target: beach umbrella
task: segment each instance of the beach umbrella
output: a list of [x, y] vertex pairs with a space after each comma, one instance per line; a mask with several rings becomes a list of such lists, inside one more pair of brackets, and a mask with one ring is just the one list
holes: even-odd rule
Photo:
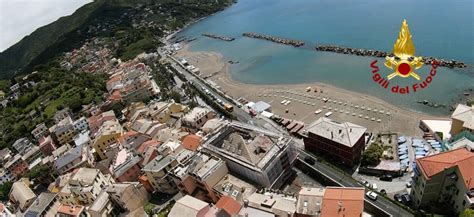
[[381, 119], [377, 119], [377, 122], [381, 122]]
[[371, 118], [371, 121], [375, 121], [375, 118]]
[[374, 109], [373, 112], [377, 113], [379, 111], [376, 109]]
[[352, 113], [352, 116], [355, 116], [356, 114], [357, 113]]
[[359, 118], [362, 118], [362, 115], [359, 115]]
[[369, 119], [369, 117], [367, 116], [365, 116], [365, 119]]

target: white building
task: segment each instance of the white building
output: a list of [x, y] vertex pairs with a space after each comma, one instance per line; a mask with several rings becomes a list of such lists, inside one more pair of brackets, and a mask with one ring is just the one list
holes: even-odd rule
[[111, 180], [105, 177], [98, 169], [84, 168], [80, 168], [73, 176], [69, 181], [69, 188], [73, 194], [76, 198], [76, 199], [85, 204], [92, 204], [96, 199], [101, 191], [107, 186], [111, 184]]
[[89, 129], [89, 126], [86, 118], [84, 117], [82, 117], [78, 119], [73, 122], [73, 126], [76, 131], [76, 132], [81, 133], [79, 132], [83, 132]]

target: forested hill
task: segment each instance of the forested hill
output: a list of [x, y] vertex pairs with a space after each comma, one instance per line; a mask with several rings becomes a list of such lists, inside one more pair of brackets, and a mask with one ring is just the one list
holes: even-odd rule
[[[168, 3], [199, 3], [212, 1], [210, 0], [95, 0], [95, 1], [85, 5], [69, 16], [63, 17], [52, 23], [37, 29], [17, 43], [4, 51], [0, 55], [0, 79], [9, 79], [33, 71], [35, 66], [43, 63], [62, 52], [70, 50], [79, 46], [85, 39], [90, 38], [92, 33], [88, 27], [94, 25], [102, 25], [107, 24], [107, 20], [114, 22], [119, 18], [124, 22], [131, 22], [122, 16], [125, 11], [137, 5], [153, 2]], [[103, 31], [99, 34], [107, 34], [111, 32]], [[96, 30], [93, 34], [97, 34]]]

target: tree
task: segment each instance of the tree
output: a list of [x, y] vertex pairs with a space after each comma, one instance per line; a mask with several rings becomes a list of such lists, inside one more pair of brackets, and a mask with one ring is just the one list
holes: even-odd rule
[[472, 209], [466, 208], [468, 209], [466, 209], [458, 215], [460, 216], [458, 217], [470, 217], [474, 216], [474, 210]]
[[13, 182], [8, 182], [4, 183], [4, 184], [0, 186], [0, 201], [8, 201], [8, 196], [13, 184]]
[[375, 166], [379, 164], [380, 162], [380, 158], [382, 157], [383, 153], [383, 148], [380, 144], [376, 143], [372, 143], [363, 153], [362, 155], [361, 164], [363, 166]]

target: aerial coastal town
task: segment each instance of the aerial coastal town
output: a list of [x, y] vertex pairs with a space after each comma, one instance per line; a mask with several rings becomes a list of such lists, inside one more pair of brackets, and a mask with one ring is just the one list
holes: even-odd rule
[[[363, 95], [351, 98], [348, 93], [323, 84], [285, 86], [272, 85], [256, 87], [237, 84], [230, 85], [226, 74], [229, 66], [238, 63], [211, 52], [193, 52], [188, 50], [189, 43], [195, 39], [177, 36], [183, 26], [175, 25], [178, 9], [171, 11], [168, 5], [142, 5], [124, 12], [120, 19], [130, 16], [134, 30], [151, 29], [162, 32], [153, 48], [138, 53], [125, 51], [122, 45], [132, 39], [115, 35], [112, 40], [101, 35], [102, 28], [113, 28], [121, 22], [108, 20], [108, 27], [102, 24], [89, 28], [90, 37], [77, 47], [61, 53], [54, 62], [11, 80], [5, 91], [0, 90], [0, 118], [14, 126], [12, 130], [6, 126], [1, 126], [0, 175], [0, 216], [58, 216], [62, 217], [137, 216], [220, 216], [262, 217], [279, 216], [291, 217], [376, 216], [472, 216], [474, 207], [474, 106], [473, 100], [454, 104], [448, 117], [443, 118], [406, 111]], [[243, 36], [299, 47], [304, 45], [303, 41], [268, 36], [255, 33], [244, 33]], [[201, 33], [206, 39], [233, 43], [236, 38], [210, 33]], [[45, 76], [46, 66], [52, 76], [66, 76], [69, 80], [64, 85], [53, 79], [54, 86], [45, 86], [50, 76]], [[163, 25], [146, 19], [158, 14], [167, 18]], [[444, 64], [448, 67], [467, 67], [463, 62], [451, 62]], [[201, 14], [189, 19], [185, 26], [209, 14]], [[222, 9], [229, 6], [215, 2], [208, 5]], [[344, 52], [332, 47], [320, 48], [325, 51]], [[18, 129], [28, 129], [27, 133], [16, 133]], [[135, 49], [134, 43], [126, 48]]]

